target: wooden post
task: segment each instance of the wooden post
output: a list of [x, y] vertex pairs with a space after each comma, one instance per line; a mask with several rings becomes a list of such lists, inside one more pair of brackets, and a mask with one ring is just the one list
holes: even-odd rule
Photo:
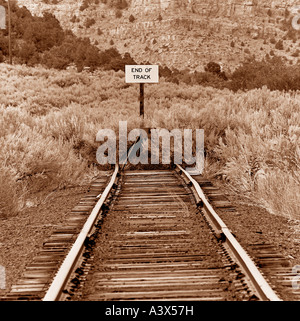
[[11, 35], [11, 11], [10, 0], [8, 0], [8, 20], [9, 42], [9, 64], [12, 64], [12, 52]]
[[140, 83], [140, 117], [141, 115], [144, 120], [144, 83]]

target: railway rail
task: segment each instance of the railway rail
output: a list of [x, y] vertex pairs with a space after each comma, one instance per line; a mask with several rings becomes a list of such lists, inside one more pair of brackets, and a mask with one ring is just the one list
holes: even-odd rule
[[[177, 165], [175, 169], [155, 170], [121, 170], [117, 164], [110, 177], [104, 177], [94, 182], [89, 193], [72, 212], [71, 216], [63, 227], [58, 227], [54, 234], [43, 245], [43, 249], [24, 273], [23, 277], [3, 300], [41, 300], [46, 301], [69, 300], [203, 300], [259, 300], [278, 301], [282, 300], [270, 278], [266, 278], [262, 270], [243, 248], [214, 209], [200, 185], [205, 185], [211, 193], [211, 186], [199, 176], [193, 178], [181, 167]], [[292, 275], [279, 262], [275, 252], [270, 254], [267, 244], [257, 244], [255, 248], [263, 260], [268, 260], [268, 267], [282, 284], [290, 282]], [[219, 200], [217, 205], [232, 210], [226, 201]]]
[[[26, 268], [22, 277], [1, 300], [69, 301], [74, 300], [90, 301], [155, 300], [197, 300], [201, 301], [232, 300], [280, 301], [284, 300], [286, 292], [292, 293], [292, 279], [300, 276], [291, 274], [284, 257], [276, 252], [276, 247], [263, 241], [248, 246], [246, 250], [218, 213], [218, 208], [234, 211], [230, 204], [220, 196], [214, 186], [199, 175], [192, 176], [179, 165], [164, 170], [125, 170], [117, 164], [113, 170], [93, 182], [89, 192], [71, 212], [66, 221], [62, 225], [55, 228], [52, 235], [44, 242], [39, 253]], [[144, 97], [143, 86], [141, 83], [140, 99], [142, 110]], [[293, 298], [300, 299], [300, 294], [295, 294]]]

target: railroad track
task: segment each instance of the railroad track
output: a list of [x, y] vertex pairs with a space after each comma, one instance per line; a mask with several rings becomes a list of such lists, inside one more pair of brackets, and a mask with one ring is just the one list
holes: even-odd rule
[[[110, 177], [105, 177], [94, 182], [89, 195], [82, 199], [64, 226], [57, 229], [53, 235], [44, 244], [41, 252], [26, 269], [22, 278], [2, 300], [42, 300], [46, 301], [65, 300], [103, 301], [108, 300], [267, 300], [276, 301], [281, 299], [257, 266], [214, 210], [200, 186], [201, 177], [196, 177], [198, 182], [179, 166], [175, 169], [163, 170], [148, 170], [120, 171], [118, 164]], [[274, 262], [268, 268], [275, 270], [277, 276], [284, 283], [290, 282], [291, 274], [278, 265], [278, 257], [273, 253]], [[264, 259], [270, 259], [270, 255], [261, 255], [266, 252], [266, 246], [256, 245], [255, 248]], [[226, 200], [218, 199], [217, 206], [232, 209]]]
[[122, 175], [117, 197], [111, 206], [108, 217], [103, 226], [103, 231], [109, 231], [100, 236], [92, 259], [93, 263], [87, 282], [81, 290], [80, 299], [89, 301], [98, 300], [158, 300], [162, 299], [191, 300], [223, 300], [230, 299], [237, 294], [237, 289], [232, 288], [240, 286], [239, 294], [242, 297], [247, 296], [246, 288], [238, 279], [234, 284], [230, 284], [229, 280], [234, 281], [235, 277], [232, 272], [232, 262], [224, 257], [221, 249], [202, 217], [197, 217], [197, 209], [191, 192], [180, 179], [174, 171], [128, 171]]

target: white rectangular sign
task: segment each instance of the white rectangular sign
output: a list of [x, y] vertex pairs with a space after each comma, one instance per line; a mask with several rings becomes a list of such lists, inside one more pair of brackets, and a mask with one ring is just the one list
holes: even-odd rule
[[159, 81], [159, 66], [157, 65], [126, 65], [125, 68], [125, 82], [128, 83], [158, 83]]

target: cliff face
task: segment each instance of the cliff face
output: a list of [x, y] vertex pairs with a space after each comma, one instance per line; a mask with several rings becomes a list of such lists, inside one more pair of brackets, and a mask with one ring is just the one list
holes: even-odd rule
[[[159, 14], [167, 15], [169, 18], [175, 15], [194, 14], [201, 16], [218, 17], [246, 17], [258, 15], [265, 15], [270, 9], [275, 16], [284, 14], [285, 10], [289, 10], [299, 4], [299, 0], [265, 0], [261, 1], [257, 0], [126, 0], [129, 5], [128, 10], [132, 13], [141, 16], [149, 16]], [[81, 13], [80, 8], [84, 0], [79, 1], [69, 0], [57, 0], [55, 4], [51, 4], [51, 0], [45, 2], [40, 0], [17, 0], [20, 6], [25, 6], [33, 13], [40, 16], [44, 10], [49, 10], [59, 17], [70, 16]], [[94, 12], [97, 16], [97, 12], [102, 11], [108, 12], [109, 9], [99, 1]]]
[[164, 11], [171, 13], [181, 11], [197, 13], [201, 15], [219, 15], [226, 16], [254, 14], [266, 10], [273, 9], [278, 14], [285, 10], [287, 8], [297, 5], [297, 0], [288, 0], [284, 1], [276, 0], [266, 0], [262, 1], [254, 0], [132, 0], [131, 5], [132, 9], [136, 12], [149, 13]]
[[[130, 52], [139, 63], [145, 62], [166, 64], [180, 69], [188, 67], [192, 70], [203, 70], [203, 65], [212, 60], [221, 62], [230, 69], [234, 68], [240, 62], [251, 57], [262, 58], [273, 49], [268, 41], [275, 36], [276, 40], [284, 37], [282, 23], [290, 10], [297, 5], [299, 0], [206, 0], [127, 0], [128, 8], [121, 10], [121, 15], [116, 15], [118, 9], [98, 1], [90, 0], [88, 6], [83, 11], [82, 6], [84, 1], [64, 0], [56, 0], [54, 5], [51, 0], [46, 1], [36, 0], [18, 0], [19, 5], [26, 6], [33, 14], [41, 15], [45, 9], [51, 12], [59, 19], [63, 27], [70, 29], [79, 36], [91, 38], [102, 50], [114, 45], [121, 53]], [[95, 19], [91, 26], [86, 25], [87, 19]], [[290, 45], [290, 51], [293, 52], [293, 46], [300, 45], [297, 43]], [[130, 16], [134, 16], [134, 21], [130, 21]]]

